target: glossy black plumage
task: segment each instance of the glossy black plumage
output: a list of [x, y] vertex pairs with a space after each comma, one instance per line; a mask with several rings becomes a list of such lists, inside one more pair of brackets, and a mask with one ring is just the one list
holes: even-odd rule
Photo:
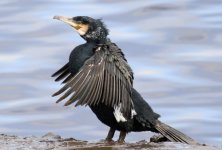
[[123, 106], [121, 110], [125, 117], [130, 118], [131, 109], [133, 109], [133, 105], [131, 97], [132, 91], [133, 72], [127, 63], [120, 49], [113, 43], [107, 42], [106, 44], [102, 44], [98, 45], [93, 49], [94, 53], [90, 58], [86, 60], [84, 64], [79, 70], [77, 74], [70, 76], [70, 72], [67, 64], [52, 76], [57, 76], [56, 81], [66, 78], [64, 81], [65, 85], [57, 92], [52, 96], [56, 96], [60, 94], [64, 93], [57, 102], [59, 102], [72, 95], [69, 100], [65, 104], [65, 106], [69, 105], [76, 102], [75, 106], [82, 105], [86, 105], [93, 106], [103, 103], [107, 106], [114, 107], [120, 104]]
[[[56, 77], [55, 81], [59, 81], [63, 79], [64, 86], [52, 96], [62, 95], [57, 102], [59, 102], [70, 96], [71, 96], [65, 104], [68, 105], [75, 103], [76, 106], [81, 105], [88, 105], [96, 115], [99, 120], [111, 128], [107, 138], [109, 141], [113, 137], [115, 130], [121, 131], [121, 135], [119, 139], [124, 140], [126, 132], [136, 131], [151, 131], [160, 133], [169, 140], [179, 142], [191, 144], [195, 143], [192, 139], [180, 132], [158, 120], [159, 115], [152, 110], [151, 108], [138, 92], [133, 87], [133, 73], [125, 58], [123, 53], [120, 48], [106, 37], [108, 32], [101, 20], [96, 20], [89, 17], [74, 17], [72, 22], [81, 22], [90, 26], [87, 32], [83, 35], [81, 35], [87, 42], [87, 43], [77, 46], [72, 52], [69, 59], [69, 62], [51, 76]], [[117, 110], [117, 106], [120, 108], [119, 113]], [[116, 111], [120, 114], [115, 114]], [[122, 119], [118, 119], [119, 116]], [[123, 116], [121, 116], [122, 112]]]

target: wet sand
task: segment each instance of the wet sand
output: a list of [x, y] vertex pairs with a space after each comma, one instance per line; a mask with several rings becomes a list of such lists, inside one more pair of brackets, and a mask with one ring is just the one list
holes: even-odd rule
[[33, 136], [29, 137], [23, 137], [11, 135], [0, 134], [0, 149], [3, 150], [57, 150], [74, 150], [78, 149], [85, 150], [115, 150], [134, 149], [139, 150], [143, 149], [154, 150], [204, 150], [218, 150], [222, 149], [222, 148], [219, 148], [211, 146], [193, 146], [185, 144], [170, 142], [155, 143], [151, 142], [141, 141], [134, 143], [116, 144], [118, 143], [109, 143], [99, 142], [93, 143], [86, 141], [77, 140], [73, 138], [62, 138], [61, 136], [51, 133], [47, 133], [47, 134], [41, 137], [37, 137]]

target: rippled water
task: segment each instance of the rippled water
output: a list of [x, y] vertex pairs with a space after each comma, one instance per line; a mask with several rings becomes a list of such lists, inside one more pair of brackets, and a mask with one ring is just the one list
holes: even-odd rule
[[[49, 96], [61, 86], [53, 81], [49, 76], [67, 61], [70, 51], [76, 46], [85, 42], [68, 26], [51, 18], [55, 15], [64, 15], [69, 16], [86, 15], [97, 18], [102, 18], [110, 30], [110, 37], [124, 52], [135, 73], [135, 86], [156, 112], [162, 115], [161, 120], [186, 133], [198, 141], [221, 146], [222, 140], [222, 49], [222, 0], [185, 0], [177, 1], [173, 0], [139, 1], [109, 1], [95, 0], [91, 1], [83, 0], [48, 1], [40, 0], [36, 1], [22, 0], [0, 0], [0, 7], [0, 85], [0, 132], [23, 135], [41, 135], [49, 131], [55, 132], [66, 137], [70, 136], [80, 139], [96, 141], [106, 136], [108, 128], [98, 121], [93, 113], [88, 108], [80, 107], [76, 108], [70, 107], [64, 107], [60, 104], [55, 104], [55, 99]], [[127, 141], [136, 141], [149, 138], [151, 132], [128, 134]]]

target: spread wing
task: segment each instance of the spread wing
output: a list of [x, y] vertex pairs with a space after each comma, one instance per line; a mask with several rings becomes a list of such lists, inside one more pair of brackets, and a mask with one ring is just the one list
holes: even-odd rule
[[63, 80], [64, 86], [52, 96], [56, 96], [63, 93], [63, 95], [56, 101], [59, 102], [63, 100], [68, 97], [70, 98], [65, 104], [65, 106], [69, 105], [75, 102], [75, 106], [82, 105], [86, 105], [93, 106], [99, 103], [103, 103], [114, 108], [120, 105], [121, 107], [121, 112], [123, 112], [124, 116], [129, 117], [132, 109], [133, 105], [131, 97], [132, 93], [133, 73], [131, 69], [128, 65], [121, 50], [114, 44], [109, 45], [102, 45], [98, 46], [95, 50], [95, 54], [86, 61], [77, 74], [73, 75], [69, 72], [68, 64], [56, 72], [53, 76], [58, 76], [56, 80], [57, 81], [65, 78], [64, 82]]
[[57, 81], [59, 81], [63, 79], [65, 80], [61, 83], [65, 83], [69, 81], [74, 75], [70, 73], [69, 68], [69, 63], [66, 64], [52, 75], [52, 77], [58, 77], [54, 80]]

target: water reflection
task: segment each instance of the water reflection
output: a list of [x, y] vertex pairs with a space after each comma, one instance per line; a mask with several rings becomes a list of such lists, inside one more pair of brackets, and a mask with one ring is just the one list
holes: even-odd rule
[[[100, 123], [88, 108], [81, 108], [65, 107], [55, 104], [55, 99], [49, 96], [58, 89], [59, 85], [53, 82], [50, 75], [67, 61], [70, 50], [84, 41], [69, 27], [52, 20], [53, 16], [58, 14], [70, 16], [79, 15], [86, 15], [98, 18], [103, 18], [110, 30], [110, 38], [123, 49], [135, 73], [135, 86], [153, 107], [155, 111], [162, 115], [162, 120], [181, 130], [199, 141], [217, 145], [222, 142], [221, 121], [222, 73], [221, 33], [222, 13], [221, 9], [222, 3], [216, 0], [186, 1], [161, 0], [153, 2], [144, 0], [139, 3], [133, 0], [129, 1], [81, 1], [35, 1], [19, 0], [7, 1], [0, 1], [1, 30], [0, 43], [1, 47], [0, 54], [0, 91], [1, 97], [0, 106], [0, 128], [1, 132], [23, 135], [41, 135], [49, 131], [55, 132], [64, 136], [72, 136], [76, 138], [88, 140], [97, 140], [105, 137], [108, 128]], [[132, 133], [127, 137], [127, 141], [135, 141], [147, 138], [151, 135], [148, 131], [144, 133]]]

